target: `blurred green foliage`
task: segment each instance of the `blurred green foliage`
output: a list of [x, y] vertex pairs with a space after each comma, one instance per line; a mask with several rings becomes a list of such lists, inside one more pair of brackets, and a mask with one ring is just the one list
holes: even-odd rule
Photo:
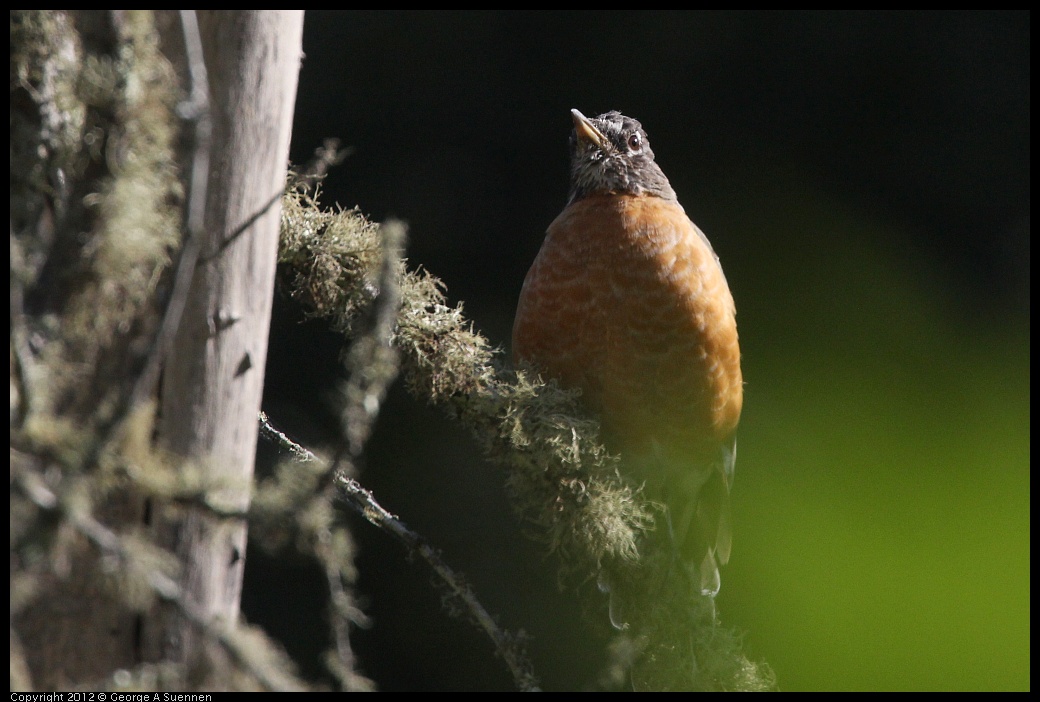
[[[968, 319], [948, 305], [922, 251], [889, 249], [882, 243], [896, 239], [883, 225], [814, 197], [787, 192], [748, 210], [768, 214], [753, 221], [734, 213], [735, 224], [771, 229], [777, 246], [766, 270], [751, 272], [743, 295], [743, 276], [729, 273], [739, 305], [747, 391], [734, 493], [735, 549], [719, 600], [724, 617], [748, 631], [750, 650], [771, 662], [786, 690], [968, 690], [1029, 688], [1029, 525], [1029, 354], [1028, 319]], [[787, 237], [785, 230], [816, 230], [816, 236]], [[739, 252], [722, 252], [723, 260], [739, 259]], [[763, 280], [776, 287], [774, 295], [765, 294]]]

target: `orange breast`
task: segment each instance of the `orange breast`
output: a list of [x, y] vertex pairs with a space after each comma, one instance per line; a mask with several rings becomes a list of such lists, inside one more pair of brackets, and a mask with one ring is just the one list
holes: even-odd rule
[[609, 440], [620, 450], [648, 450], [655, 444], [693, 457], [713, 455], [735, 430], [742, 405], [742, 380], [733, 300], [721, 268], [707, 240], [676, 203], [654, 197], [604, 195], [585, 198], [567, 207], [548, 228], [546, 239], [524, 282], [513, 330], [513, 352], [516, 359], [529, 362], [569, 386], [582, 388], [587, 406], [600, 417]]

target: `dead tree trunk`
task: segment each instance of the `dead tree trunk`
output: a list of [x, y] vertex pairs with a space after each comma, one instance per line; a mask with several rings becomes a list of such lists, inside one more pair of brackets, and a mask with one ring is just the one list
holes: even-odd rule
[[[303, 11], [200, 11], [199, 27], [209, 88], [212, 136], [196, 150], [211, 166], [191, 186], [206, 189], [205, 219], [201, 230], [190, 234], [199, 237], [197, 262], [180, 325], [168, 357], [163, 379], [159, 432], [163, 446], [203, 472], [206, 484], [220, 486], [210, 492], [208, 502], [222, 511], [244, 511], [249, 504], [274, 281], [280, 215], [301, 51]], [[246, 522], [217, 518], [200, 506], [163, 525], [184, 567], [182, 582], [185, 601], [206, 621], [237, 621], [246, 543]], [[177, 616], [172, 629], [154, 631], [153, 640], [164, 658], [186, 663], [202, 653], [197, 627]], [[207, 140], [204, 129], [198, 139]]]

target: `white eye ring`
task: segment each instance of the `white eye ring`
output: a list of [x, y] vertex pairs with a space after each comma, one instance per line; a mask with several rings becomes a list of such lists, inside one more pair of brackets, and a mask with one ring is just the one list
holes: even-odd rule
[[634, 133], [629, 136], [627, 140], [627, 144], [629, 151], [634, 152], [641, 150], [642, 146], [642, 139], [638, 133]]

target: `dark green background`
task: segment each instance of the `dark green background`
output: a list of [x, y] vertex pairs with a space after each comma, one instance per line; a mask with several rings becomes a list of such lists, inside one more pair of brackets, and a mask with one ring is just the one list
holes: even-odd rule
[[[386, 13], [308, 12], [292, 159], [304, 163], [325, 136], [339, 137], [353, 155], [326, 180], [324, 203], [359, 207], [377, 220], [396, 215], [410, 223], [409, 259], [439, 276], [485, 336], [507, 349], [516, 295], [548, 225], [566, 197], [569, 108], [593, 115], [616, 108], [643, 121], [661, 165], [691, 217], [708, 233], [723, 263], [738, 306], [746, 389], [734, 496], [735, 544], [718, 601], [723, 622], [745, 631], [748, 651], [773, 665], [783, 689], [1024, 689], [1029, 687], [1030, 18], [1028, 13]], [[482, 462], [464, 432], [397, 390], [385, 406], [362, 479], [385, 505], [440, 546], [506, 628], [528, 631], [531, 653], [546, 688], [582, 688], [594, 681], [604, 622], [582, 619], [580, 597], [556, 590], [555, 563], [524, 537], [504, 498], [500, 470]], [[373, 626], [355, 639], [362, 666], [385, 689], [509, 689], [509, 677], [478, 634], [442, 614], [423, 567], [407, 562], [396, 545], [359, 522], [361, 593]], [[332, 425], [329, 389], [337, 376], [334, 340], [283, 300], [277, 304], [265, 403], [275, 420], [304, 440], [321, 440]], [[245, 614], [280, 634], [311, 672], [313, 650], [325, 645], [320, 582], [306, 564], [249, 554]]]

